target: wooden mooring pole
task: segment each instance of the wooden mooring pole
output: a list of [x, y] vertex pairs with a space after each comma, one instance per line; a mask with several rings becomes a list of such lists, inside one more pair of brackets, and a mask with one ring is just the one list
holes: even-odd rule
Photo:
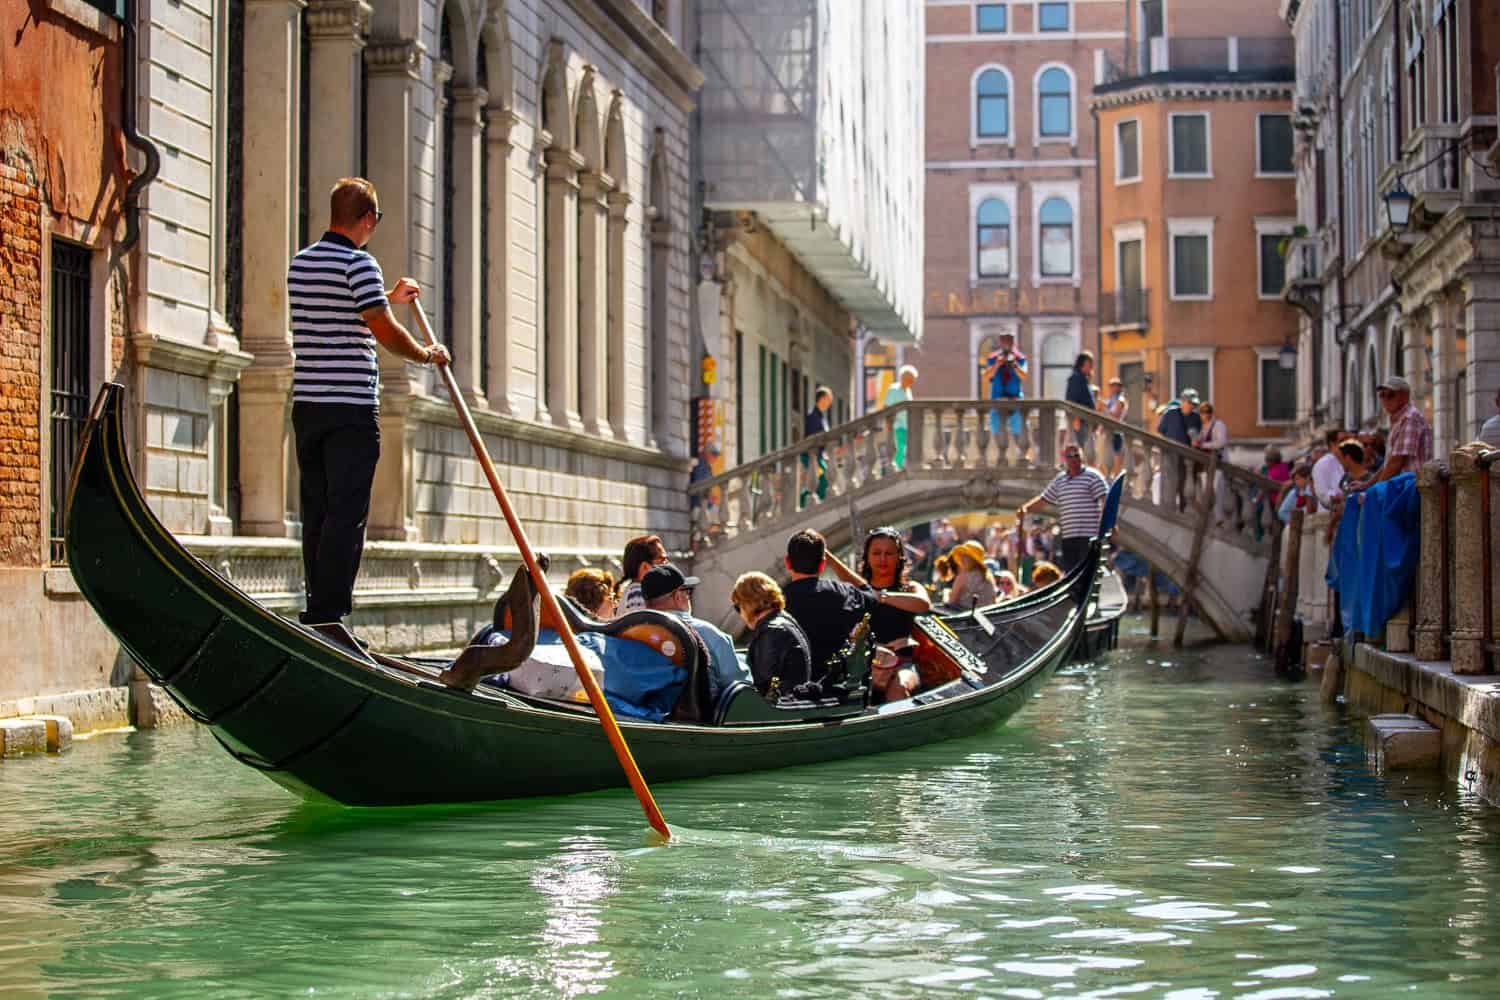
[[1291, 515], [1288, 527], [1285, 567], [1281, 596], [1275, 621], [1272, 650], [1276, 671], [1283, 674], [1302, 660], [1299, 651], [1291, 649], [1294, 623], [1300, 588], [1300, 551], [1304, 514], [1303, 510], [1294, 510]]
[[1158, 639], [1160, 634], [1159, 628], [1160, 618], [1160, 600], [1157, 582], [1157, 568], [1148, 562], [1148, 585], [1150, 604], [1150, 637], [1153, 641]]
[[1194, 602], [1194, 595], [1199, 575], [1199, 566], [1207, 532], [1213, 520], [1215, 497], [1215, 481], [1219, 460], [1218, 451], [1212, 451], [1210, 456], [1203, 487], [1197, 498], [1199, 505], [1199, 519], [1195, 532], [1189, 562], [1182, 589], [1182, 598], [1173, 643], [1174, 647], [1180, 648], [1184, 642], [1187, 619]]

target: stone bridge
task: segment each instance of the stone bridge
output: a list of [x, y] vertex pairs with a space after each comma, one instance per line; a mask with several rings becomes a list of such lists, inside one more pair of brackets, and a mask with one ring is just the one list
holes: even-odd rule
[[[785, 580], [782, 562], [786, 537], [804, 527], [820, 531], [836, 549], [849, 546], [859, 531], [882, 524], [906, 524], [966, 513], [1009, 513], [1038, 493], [1057, 472], [1062, 440], [1082, 428], [1087, 457], [1110, 467], [1112, 434], [1123, 435], [1122, 467], [1127, 480], [1117, 538], [1118, 546], [1136, 551], [1176, 582], [1185, 579], [1199, 516], [1197, 502], [1209, 461], [1207, 454], [1062, 401], [933, 401], [908, 402], [881, 410], [694, 485], [693, 573], [701, 578], [699, 606], [706, 609], [728, 608], [728, 595], [738, 574], [756, 569]], [[1277, 484], [1248, 470], [1223, 465], [1215, 520], [1205, 537], [1195, 597], [1201, 612], [1220, 633], [1234, 640], [1250, 636], [1250, 615], [1259, 602], [1271, 549], [1273, 512], [1260, 499]], [[894, 464], [897, 428], [907, 427], [907, 452], [903, 466]], [[827, 459], [827, 486], [822, 500], [817, 494], [819, 452]]]

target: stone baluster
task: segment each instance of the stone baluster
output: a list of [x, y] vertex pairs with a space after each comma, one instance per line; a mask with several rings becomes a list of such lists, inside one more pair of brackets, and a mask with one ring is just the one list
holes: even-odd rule
[[1417, 574], [1417, 622], [1415, 628], [1414, 654], [1421, 660], [1443, 660], [1447, 577], [1445, 536], [1446, 532], [1446, 471], [1442, 465], [1434, 462], [1421, 467], [1416, 475], [1420, 499], [1420, 556]]
[[960, 468], [962, 464], [962, 437], [961, 414], [956, 409], [944, 408], [942, 412], [944, 467], [949, 468]]
[[1481, 487], [1484, 483], [1478, 459], [1485, 449], [1477, 445], [1472, 448], [1465, 446], [1453, 451], [1450, 461], [1450, 486], [1453, 510], [1453, 539], [1465, 539], [1464, 543], [1453, 545], [1453, 563], [1451, 653], [1454, 674], [1478, 674], [1487, 672], [1485, 616], [1485, 603], [1489, 597], [1484, 588], [1484, 559], [1493, 557], [1480, 542], [1483, 536]]
[[926, 468], [928, 452], [926, 448], [928, 408], [913, 405], [908, 415], [909, 425], [908, 438], [907, 467], [913, 469]]
[[1038, 419], [1034, 465], [1048, 471], [1057, 465], [1057, 445], [1059, 409], [1054, 405], [1042, 405], [1038, 411]]
[[957, 411], [957, 424], [960, 437], [959, 456], [960, 468], [973, 469], [978, 467], [981, 454], [978, 423], [979, 416], [977, 411], [966, 406], [960, 406]]

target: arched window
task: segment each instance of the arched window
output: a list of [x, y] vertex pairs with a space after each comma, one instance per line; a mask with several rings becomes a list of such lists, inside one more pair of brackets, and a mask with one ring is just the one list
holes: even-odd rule
[[981, 277], [1007, 277], [1011, 274], [1010, 259], [1011, 232], [1009, 208], [1000, 198], [989, 198], [981, 203], [976, 214], [976, 235], [975, 244], [977, 252], [976, 274]]
[[1072, 133], [1072, 105], [1071, 80], [1066, 71], [1059, 67], [1052, 67], [1042, 73], [1038, 82], [1039, 135], [1045, 138], [1069, 137]]
[[1001, 70], [989, 69], [980, 74], [976, 82], [976, 135], [982, 138], [1007, 138], [1010, 133], [1009, 81]]
[[1374, 421], [1378, 419], [1381, 410], [1376, 394], [1376, 387], [1381, 380], [1378, 369], [1378, 354], [1372, 342], [1367, 351], [1366, 377], [1362, 395], [1363, 399], [1363, 420], [1368, 421]]
[[1393, 334], [1388, 362], [1389, 369], [1392, 374], [1402, 377], [1406, 376], [1404, 352], [1405, 354], [1405, 330], [1403, 326], [1397, 325]]
[[1073, 259], [1073, 210], [1064, 198], [1054, 197], [1043, 202], [1039, 211], [1040, 235], [1040, 274], [1045, 277], [1071, 276], [1074, 272]]
[[1351, 356], [1347, 359], [1344, 390], [1344, 425], [1349, 428], [1356, 428], [1360, 423], [1360, 396], [1359, 369], [1357, 358]]

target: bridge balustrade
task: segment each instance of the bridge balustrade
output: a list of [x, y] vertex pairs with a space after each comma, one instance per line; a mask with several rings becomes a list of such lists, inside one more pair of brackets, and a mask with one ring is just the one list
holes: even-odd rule
[[[1148, 507], [1169, 517], [1196, 518], [1200, 499], [1214, 502], [1210, 533], [1259, 555], [1268, 554], [1276, 514], [1271, 501], [1280, 484], [1248, 470], [1221, 463], [1212, 484], [1206, 481], [1210, 455], [1070, 403], [1053, 400], [922, 400], [882, 409], [738, 466], [691, 486], [694, 548], [709, 547], [772, 528], [783, 529], [798, 515], [829, 504], [846, 504], [861, 493], [898, 478], [939, 470], [972, 471], [969, 509], [985, 511], [994, 492], [981, 488], [988, 478], [1035, 479], [1038, 491], [1059, 468], [1062, 445], [1069, 439], [1081, 442], [1087, 460], [1108, 475], [1127, 472], [1126, 507]], [[1122, 447], [1117, 454], [1112, 445], [1117, 434]]]

